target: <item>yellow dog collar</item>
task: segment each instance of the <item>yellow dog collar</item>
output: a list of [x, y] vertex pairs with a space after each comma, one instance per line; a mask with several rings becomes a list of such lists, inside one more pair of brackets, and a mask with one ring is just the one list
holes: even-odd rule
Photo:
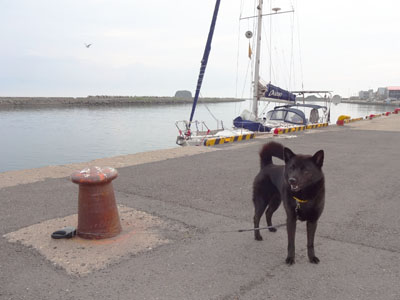
[[295, 198], [296, 202], [301, 203], [306, 203], [309, 201], [307, 200], [303, 200], [298, 198], [294, 196], [293, 197], [294, 200]]

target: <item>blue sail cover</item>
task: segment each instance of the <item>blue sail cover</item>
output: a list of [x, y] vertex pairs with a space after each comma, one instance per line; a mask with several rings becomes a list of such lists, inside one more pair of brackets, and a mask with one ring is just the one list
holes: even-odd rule
[[288, 91], [285, 90], [275, 86], [271, 84], [267, 84], [266, 89], [264, 96], [268, 98], [272, 98], [275, 99], [288, 101], [293, 102], [295, 102], [296, 96]]
[[236, 128], [240, 128], [247, 129], [251, 131], [262, 132], [270, 132], [271, 128], [272, 127], [265, 126], [260, 122], [247, 120], [243, 120], [241, 116], [239, 116], [233, 120], [233, 123]]

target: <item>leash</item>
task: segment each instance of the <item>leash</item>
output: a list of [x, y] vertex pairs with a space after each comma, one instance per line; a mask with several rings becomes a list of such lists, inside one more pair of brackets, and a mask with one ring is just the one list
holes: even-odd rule
[[[212, 231], [209, 233], [236, 233], [247, 232], [252, 231], [269, 229], [283, 227], [281, 226], [286, 226], [286, 222], [281, 224], [271, 226], [255, 228], [247, 229], [232, 230], [224, 231]], [[296, 205], [295, 212], [298, 220], [299, 216], [298, 215], [301, 204], [309, 202], [307, 201], [309, 200], [304, 200], [293, 196], [293, 198], [296, 202]]]
[[270, 229], [274, 228], [278, 228], [284, 226], [286, 226], [286, 223], [284, 223], [280, 224], [271, 226], [255, 228], [233, 230], [219, 231], [209, 231], [209, 233], [237, 233], [253, 231], [260, 230]]
[[271, 226], [263, 227], [248, 229], [240, 229], [236, 231], [238, 232], [245, 232], [249, 231], [262, 230], [274, 228], [278, 228], [284, 226], [286, 226], [286, 223], [284, 223], [280, 224]]
[[[271, 226], [255, 228], [242, 229], [234, 230], [229, 230], [223, 231], [225, 230], [217, 231], [212, 231], [204, 232], [204, 234], [211, 233], [239, 233], [253, 231], [260, 230], [264, 230], [273, 228], [277, 228], [281, 227], [286, 226], [286, 222], [281, 224]], [[163, 231], [174, 232], [181, 232], [177, 230], [161, 229], [163, 230], [157, 231], [151, 231], [153, 230], [145, 231], [133, 231], [134, 234], [161, 234], [159, 233]], [[187, 232], [182, 232], [184, 233], [188, 233], [191, 231], [185, 231]]]
[[[286, 223], [281, 223], [283, 224], [280, 224], [272, 226], [263, 227], [248, 229], [243, 229], [228, 231], [217, 231], [220, 232], [245, 232], [252, 231], [269, 229], [274, 228], [278, 228], [284, 226], [286, 226]], [[298, 219], [298, 212], [300, 208], [300, 204], [307, 203], [308, 201], [309, 200], [304, 200], [293, 196], [293, 198], [296, 202], [296, 206], [295, 211]]]

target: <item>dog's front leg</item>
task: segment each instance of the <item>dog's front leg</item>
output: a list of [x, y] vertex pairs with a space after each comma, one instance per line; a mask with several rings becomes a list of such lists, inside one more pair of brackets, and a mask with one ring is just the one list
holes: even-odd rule
[[318, 264], [320, 260], [319, 259], [319, 258], [315, 256], [314, 247], [314, 239], [317, 226], [317, 221], [307, 221], [307, 246], [309, 261], [312, 263]]
[[295, 242], [296, 224], [296, 220], [297, 222], [295, 215], [292, 214], [287, 216], [287, 224], [288, 244], [288, 254], [286, 260], [287, 265], [291, 265], [295, 263]]

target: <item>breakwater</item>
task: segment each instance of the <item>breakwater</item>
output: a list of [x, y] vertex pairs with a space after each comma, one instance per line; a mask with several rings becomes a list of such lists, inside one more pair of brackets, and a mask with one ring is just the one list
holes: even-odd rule
[[[193, 103], [193, 98], [185, 98], [161, 96], [88, 96], [86, 97], [0, 97], [0, 108], [21, 107], [55, 107], [90, 106], [113, 105], [119, 106], [126, 105], [161, 105], [165, 104], [170, 105], [189, 104]], [[384, 101], [370, 101], [356, 100], [342, 99], [341, 103], [364, 105], [393, 106], [400, 107], [400, 100], [388, 102]], [[203, 98], [199, 98], [199, 103], [217, 103], [240, 102], [246, 101], [243, 99], [228, 97], [205, 97]], [[308, 102], [320, 102], [324, 99], [319, 99], [305, 100]]]
[[[166, 97], [146, 96], [90, 96], [86, 97], [12, 97], [0, 97], [0, 108], [19, 107], [28, 107], [32, 106], [37, 107], [51, 107], [74, 106], [89, 106], [112, 105], [149, 105], [154, 104], [158, 105], [169, 104], [167, 105], [176, 104], [185, 104], [194, 102], [189, 98]], [[234, 98], [212, 98], [209, 97], [205, 98], [200, 98], [199, 101], [205, 103], [241, 102], [245, 100]]]

